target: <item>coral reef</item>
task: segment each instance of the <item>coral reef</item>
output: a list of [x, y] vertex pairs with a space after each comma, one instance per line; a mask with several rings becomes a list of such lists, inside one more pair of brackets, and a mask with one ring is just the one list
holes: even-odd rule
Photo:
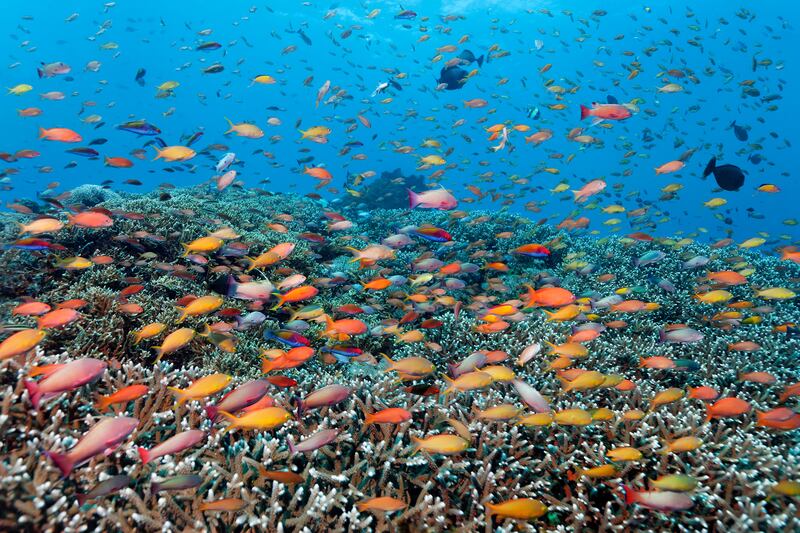
[[[164, 202], [156, 194], [109, 197], [99, 206], [114, 214], [111, 229], [66, 228], [53, 236], [69, 255], [114, 258], [81, 271], [56, 268], [51, 252], [5, 249], [0, 254], [4, 278], [1, 306], [5, 330], [34, 326], [35, 318], [10, 314], [25, 296], [53, 305], [72, 299], [86, 300], [79, 320], [49, 333], [33, 352], [2, 361], [0, 407], [1, 529], [69, 530], [462, 531], [710, 531], [797, 530], [800, 526], [796, 496], [775, 492], [779, 481], [800, 481], [798, 430], [783, 431], [758, 424], [756, 414], [782, 406], [797, 410], [797, 396], [781, 393], [800, 378], [795, 362], [800, 341], [786, 325], [800, 322], [798, 299], [764, 301], [757, 295], [764, 287], [797, 287], [800, 265], [731, 246], [715, 249], [698, 243], [670, 240], [598, 239], [541, 225], [511, 214], [342, 208], [347, 230], [333, 229], [326, 207], [308, 198], [233, 189], [213, 198], [202, 189], [175, 189]], [[287, 348], [264, 333], [286, 327], [305, 304], [317, 304], [337, 320], [353, 304], [368, 329], [346, 341], [365, 353], [342, 364], [324, 351], [335, 344], [322, 320], [305, 320], [300, 333], [310, 340], [316, 356], [295, 367], [267, 374], [293, 379], [297, 384], [269, 383], [270, 402], [291, 412], [293, 418], [276, 429], [223, 431], [225, 419], [211, 420], [203, 408], [248, 379], [261, 376], [263, 351]], [[217, 279], [232, 273], [240, 279], [279, 281], [300, 272], [320, 291], [313, 300], [280, 307], [226, 296], [224, 307], [244, 313], [260, 308], [267, 320], [247, 331], [230, 331], [238, 343], [231, 354], [201, 335], [156, 364], [151, 339], [135, 344], [131, 333], [154, 321], [176, 326], [178, 300], [211, 293]], [[520, 423], [533, 411], [506, 374], [475, 390], [428, 394], [424, 390], [449, 388], [442, 375], [480, 350], [493, 356], [493, 363], [540, 392], [555, 414], [578, 408], [593, 415], [589, 425]], [[135, 416], [139, 427], [115, 452], [94, 458], [64, 478], [42, 452], [69, 450], [103, 414]], [[34, 410], [24, 383], [44, 367], [92, 356], [108, 363], [98, 380], [48, 399]], [[605, 326], [567, 365], [630, 381], [634, 387], [606, 386], [567, 391], [568, 378], [554, 367], [560, 358], [537, 352], [521, 365], [518, 357], [536, 343], [552, 353], [587, 323]], [[697, 479], [690, 509], [664, 512], [625, 502], [622, 485], [646, 491], [655, 478], [679, 473]], [[448, 231], [453, 241], [438, 243], [417, 238], [372, 266], [351, 261], [352, 252], [380, 242], [402, 228], [428, 224]], [[745, 399], [753, 409], [742, 416], [705, 419], [711, 403], [685, 395], [658, 407], [652, 401], [661, 390], [712, 386], [720, 396]], [[579, 316], [557, 320], [523, 301], [528, 287], [565, 287], [577, 297]], [[737, 307], [697, 301], [707, 272], [729, 270], [747, 273], [747, 283], [726, 287]], [[188, 428], [208, 434], [197, 446], [143, 466], [135, 447], [149, 448]], [[225, 389], [178, 406], [168, 387], [184, 388], [199, 378], [219, 371], [234, 377]], [[542, 517], [526, 522], [489, 515], [487, 504], [532, 497], [548, 507]], [[468, 432], [468, 449], [453, 456], [418, 450], [417, 438]], [[436, 373], [405, 382], [387, 370], [381, 352], [396, 362], [420, 356], [434, 364]], [[223, 228], [233, 234], [221, 249], [202, 258], [182, 257], [181, 245]], [[279, 263], [245, 272], [248, 262], [232, 245], [239, 242], [251, 257], [283, 242], [293, 242], [295, 251]], [[301, 411], [298, 400], [332, 383], [352, 389], [343, 402]], [[147, 395], [100, 412], [96, 400], [134, 383], [147, 385]], [[78, 504], [77, 498], [110, 477], [123, 473], [133, 480], [121, 491]], [[340, 430], [334, 441], [314, 451], [291, 453], [289, 445], [330, 427]], [[200, 474], [203, 483], [191, 489], [150, 494], [155, 483], [181, 474]], [[364, 424], [365, 415], [391, 406], [410, 411], [411, 420], [397, 424]], [[660, 343], [660, 331], [678, 323], [703, 333], [695, 342]], [[406, 507], [391, 513], [363, 511], [358, 504], [380, 495], [402, 500]], [[502, 315], [509, 327], [486, 333], [487, 308], [513, 306], [515, 312]], [[197, 330], [230, 319], [223, 313], [190, 317], [181, 325]], [[696, 449], [661, 454], [668, 443], [689, 435], [703, 441]], [[647, 305], [635, 311], [613, 310], [601, 304], [610, 295]], [[545, 243], [551, 252], [545, 259], [513, 253], [527, 243]], [[212, 512], [202, 505], [226, 498], [242, 500], [242, 509]], [[642, 458], [611, 462], [608, 451], [626, 446], [638, 449]], [[4, 243], [16, 239], [18, 215], [2, 215]], [[394, 280], [384, 291], [368, 290], [362, 285], [381, 275]], [[428, 258], [440, 261], [429, 281], [422, 281], [420, 263]], [[596, 479], [582, 470], [614, 464], [613, 474]], [[513, 405], [512, 415], [491, 418], [488, 408]], [[773, 377], [762, 382], [741, 378], [757, 370]], [[273, 472], [294, 472], [299, 479], [276, 481]], [[673, 364], [649, 365], [641, 360], [657, 356]], [[708, 258], [701, 268], [686, 267], [687, 260]], [[640, 259], [651, 251], [664, 252], [654, 261]], [[124, 296], [125, 288], [138, 285], [144, 289]]]

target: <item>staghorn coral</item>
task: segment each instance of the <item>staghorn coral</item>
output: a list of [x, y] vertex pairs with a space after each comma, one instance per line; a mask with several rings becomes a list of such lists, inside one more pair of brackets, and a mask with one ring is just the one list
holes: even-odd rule
[[[115, 262], [78, 272], [51, 271], [46, 258], [13, 250], [2, 251], [0, 261], [18, 270], [26, 285], [13, 291], [14, 299], [26, 294], [54, 304], [74, 297], [86, 300], [80, 321], [51, 332], [34, 354], [2, 362], [0, 470], [5, 526], [18, 519], [23, 529], [171, 530], [408, 531], [437, 530], [687, 530], [791, 530], [799, 527], [796, 500], [772, 494], [777, 480], [800, 478], [796, 434], [756, 427], [752, 416], [706, 422], [703, 402], [686, 398], [651, 410], [652, 396], [667, 387], [714, 386], [722, 396], [744, 397], [761, 411], [778, 406], [780, 387], [740, 381], [740, 373], [768, 369], [781, 385], [798, 381], [794, 360], [800, 340], [771, 331], [780, 322], [800, 322], [800, 308], [795, 300], [751, 307], [745, 314], [762, 317], [763, 323], [721, 329], [716, 307], [697, 304], [690, 289], [700, 272], [682, 267], [684, 256], [707, 255], [714, 270], [736, 263], [753, 270], [751, 285], [790, 285], [800, 274], [797, 265], [730, 248], [712, 251], [701, 244], [602, 242], [531, 223], [512, 215], [474, 213], [459, 219], [448, 213], [380, 210], [351, 216], [355, 226], [346, 233], [327, 232], [319, 214], [325, 208], [309, 199], [231, 191], [224, 200], [207, 200], [196, 192], [175, 191], [170, 201], [134, 196], [107, 201], [103, 206], [117, 213], [149, 213], [139, 220], [116, 216], [113, 230], [64, 229], [56, 238], [73, 252], [113, 255]], [[260, 350], [280, 346], [262, 335], [289, 320], [289, 311], [263, 309], [268, 318], [259, 328], [233, 333], [239, 341], [235, 353], [226, 354], [201, 337], [155, 366], [149, 340], [134, 346], [129, 333], [154, 320], [172, 324], [177, 317], [176, 301], [187, 294], [206, 294], [219, 274], [180, 258], [180, 244], [221, 227], [230, 226], [256, 254], [288, 239], [299, 244], [286, 260], [254, 276], [277, 281], [290, 272], [301, 272], [313, 281], [341, 276], [346, 282], [324, 285], [316, 301], [328, 311], [352, 302], [375, 309], [361, 315], [370, 332], [353, 341], [373, 358], [338, 365], [318, 356], [297, 368], [280, 372], [298, 381], [293, 388], [270, 387], [269, 396], [296, 416], [279, 430], [221, 432], [224, 422], [211, 423], [196, 400], [176, 408], [167, 386], [182, 388], [200, 376], [219, 371], [234, 375], [233, 386], [260, 374]], [[609, 329], [589, 344], [589, 354], [576, 365], [633, 380], [637, 387], [628, 393], [610, 387], [566, 394], [541, 354], [522, 368], [512, 362], [531, 343], [563, 343], [575, 322], [557, 323], [530, 309], [499, 334], [477, 333], [482, 308], [516, 298], [528, 283], [567, 286], [576, 296], [597, 299], [621, 287], [659, 307], [641, 314], [594, 310], [603, 320], [625, 318], [626, 329]], [[556, 425], [536, 427], [478, 419], [479, 411], [506, 403], [525, 408], [511, 384], [500, 382], [474, 392], [426, 396], [409, 395], [393, 374], [384, 373], [378, 354], [384, 351], [394, 360], [424, 356], [441, 372], [477, 350], [504, 350], [516, 375], [548, 397], [553, 410], [609, 408], [614, 417], [583, 427]], [[424, 341], [407, 343], [382, 330], [384, 318], [399, 319], [409, 308], [407, 286], [399, 285], [380, 293], [368, 293], [357, 284], [380, 274], [414, 276], [410, 267], [423, 254], [461, 263], [503, 261], [514, 267], [502, 274], [479, 269], [452, 275], [468, 284], [448, 292], [466, 303], [458, 319], [448, 306], [417, 306], [423, 317], [442, 320], [441, 327], [424, 330]], [[94, 459], [63, 481], [41, 451], [69, 449], [100, 415], [93, 405], [97, 398], [133, 383], [148, 384], [148, 395], [112, 411], [140, 419], [136, 432], [113, 455]], [[46, 401], [39, 412], [33, 410], [23, 383], [33, 366], [60, 363], [91, 355], [110, 362], [99, 381]], [[690, 474], [699, 480], [691, 511], [663, 513], [623, 504], [620, 481], [643, 490], [653, 478], [668, 473]], [[343, 246], [363, 247], [379, 241], [403, 226], [429, 223], [448, 229], [455, 241], [445, 244], [415, 244], [368, 269], [350, 261]], [[415, 451], [413, 439], [452, 431], [448, 418], [467, 424], [471, 437], [468, 451], [447, 457]], [[200, 445], [143, 467], [134, 446], [151, 447], [180, 431], [197, 427], [209, 433]], [[488, 517], [485, 504], [518, 497], [537, 498], [549, 507], [545, 515], [529, 524]], [[608, 450], [631, 445], [645, 453], [640, 461], [621, 463], [619, 474], [607, 480], [570, 476], [575, 470], [605, 464]], [[296, 399], [333, 382], [351, 387], [353, 392], [343, 403], [297, 415]], [[110, 476], [125, 473], [135, 480], [129, 488], [79, 507], [75, 498]], [[685, 323], [705, 333], [695, 344], [660, 344], [657, 333], [666, 323]], [[287, 445], [328, 427], [341, 430], [335, 442], [310, 453], [290, 454]], [[190, 472], [203, 476], [197, 489], [150, 495], [151, 482]], [[402, 406], [414, 415], [409, 424], [365, 426], [363, 412]], [[406, 509], [387, 515], [359, 512], [355, 504], [374, 496], [394, 496], [408, 503]], [[640, 358], [654, 355], [693, 360], [697, 370], [640, 368]], [[527, 242], [549, 243], [554, 253], [545, 261], [516, 256], [510, 251]], [[665, 442], [691, 434], [704, 442], [696, 451], [660, 455]], [[201, 503], [231, 497], [244, 499], [246, 507], [234, 513], [200, 511]], [[293, 485], [269, 480], [261, 470], [291, 470], [304, 479]], [[653, 248], [669, 252], [661, 262], [636, 268], [633, 260]], [[213, 266], [237, 273], [245, 265], [238, 257], [212, 256]], [[3, 303], [4, 321], [33, 326], [33, 319], [7, 315], [14, 304], [8, 295]], [[311, 321], [304, 333], [321, 349], [323, 325]], [[728, 345], [740, 340], [756, 341], [762, 348], [752, 352], [730, 350]], [[324, 246], [297, 238], [303, 231], [317, 231], [327, 236]], [[123, 299], [119, 292], [137, 279], [148, 289]], [[282, 212], [288, 235], [265, 229]], [[123, 301], [141, 304], [144, 310], [136, 316], [119, 311]], [[736, 299], [752, 298], [752, 286], [729, 287]], [[190, 317], [186, 325], [198, 330], [216, 317]], [[669, 279], [678, 289], [669, 293], [650, 279]], [[640, 421], [624, 417], [637, 408], [646, 414]], [[245, 310], [248, 303], [228, 298], [226, 304]], [[419, 381], [445, 387], [438, 375]], [[614, 274], [613, 280], [599, 281], [601, 272]], [[513, 228], [511, 238], [497, 237]]]

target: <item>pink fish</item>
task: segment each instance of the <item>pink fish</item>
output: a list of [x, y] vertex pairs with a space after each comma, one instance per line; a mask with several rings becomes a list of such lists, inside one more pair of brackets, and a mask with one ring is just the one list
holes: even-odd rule
[[60, 61], [47, 64], [43, 63], [42, 62], [41, 67], [37, 68], [37, 73], [39, 78], [46, 77], [46, 78], [53, 77], [57, 75], [62, 75], [67, 74], [71, 71], [71, 67], [65, 63]]
[[38, 409], [41, 401], [55, 396], [61, 393], [73, 390], [98, 379], [106, 369], [107, 364], [97, 359], [85, 358], [72, 361], [62, 366], [40, 381], [23, 381], [27, 390], [34, 408]]
[[279, 282], [276, 287], [280, 291], [284, 291], [298, 286], [305, 282], [307, 278], [302, 274], [292, 274]]
[[352, 392], [351, 388], [336, 384], [332, 384], [310, 393], [303, 399], [298, 401], [298, 412], [301, 413], [308, 410], [326, 406], [332, 406], [346, 399]]
[[201, 430], [188, 430], [174, 435], [149, 450], [142, 447], [136, 448], [142, 461], [144, 465], [166, 455], [174, 455], [199, 443], [206, 437], [206, 433]]
[[291, 454], [308, 452], [316, 450], [334, 441], [337, 437], [340, 431], [336, 429], [326, 429], [317, 432], [295, 445], [290, 439], [287, 439], [289, 449]]
[[551, 412], [551, 408], [546, 399], [534, 387], [523, 381], [516, 378], [512, 383], [521, 400], [537, 413], [542, 413]]
[[572, 191], [574, 195], [574, 201], [577, 203], [583, 203], [590, 197], [602, 191], [606, 186], [606, 182], [600, 179], [596, 179], [589, 182], [580, 189]]
[[266, 395], [269, 385], [268, 381], [259, 379], [246, 382], [225, 395], [216, 405], [210, 405], [205, 407], [206, 415], [213, 421], [216, 419], [220, 411], [235, 413], [258, 402]]
[[631, 117], [631, 112], [626, 106], [619, 104], [606, 104], [592, 103], [592, 109], [582, 105], [580, 106], [581, 118], [593, 117], [593, 123], [597, 123], [603, 120], [624, 120]]
[[230, 185], [235, 179], [237, 175], [237, 170], [231, 170], [218, 177], [216, 185], [218, 191], [222, 191]]
[[139, 423], [139, 419], [128, 417], [103, 417], [83, 436], [75, 446], [65, 453], [46, 451], [45, 453], [61, 471], [64, 477], [68, 476], [74, 468], [87, 462], [94, 457], [102, 453], [109, 455], [135, 430]]
[[642, 506], [651, 509], [661, 511], [683, 510], [691, 508], [693, 504], [692, 498], [683, 493], [668, 491], [636, 491], [627, 486], [622, 485], [625, 495], [625, 500], [626, 504], [637, 503]]
[[411, 209], [417, 207], [429, 209], [448, 210], [454, 209], [458, 204], [457, 200], [450, 192], [443, 188], [416, 193], [409, 189], [409, 205]]
[[487, 361], [487, 357], [484, 353], [478, 352], [474, 352], [458, 364], [448, 364], [448, 371], [454, 380], [463, 374], [474, 371], [486, 365]]

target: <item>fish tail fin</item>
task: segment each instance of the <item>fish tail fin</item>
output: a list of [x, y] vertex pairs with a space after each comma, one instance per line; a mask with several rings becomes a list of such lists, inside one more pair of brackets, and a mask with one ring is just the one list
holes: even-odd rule
[[101, 396], [95, 404], [96, 409], [100, 412], [102, 413], [103, 412], [108, 408], [110, 404], [110, 400], [108, 398]]
[[76, 498], [79, 504], [79, 507], [84, 505], [84, 504], [87, 500], [88, 495], [86, 494], [78, 494], [77, 493]]
[[176, 405], [179, 406], [186, 402], [189, 399], [186, 395], [184, 390], [174, 387], [167, 387], [168, 390], [173, 393], [176, 397]]
[[484, 60], [485, 55], [480, 55], [476, 60], [480, 68], [481, 67], [482, 67]]
[[[207, 323], [203, 325], [203, 330], [200, 332], [198, 332], [198, 335], [204, 337], [208, 337], [211, 333], [212, 331], [209, 325]], [[235, 317], [238, 318], [240, 317]]]
[[409, 208], [412, 209], [416, 207], [420, 202], [419, 195], [410, 189], [408, 189], [409, 199]]
[[142, 460], [143, 464], [147, 464], [150, 460], [150, 455], [148, 450], [142, 447], [137, 447], [137, 451], [141, 460]]
[[158, 345], [159, 346], [153, 346], [151, 349], [155, 350], [156, 354], [156, 358], [155, 363], [159, 362], [164, 354], [162, 346]]
[[41, 127], [39, 127], [39, 139], [45, 138], [47, 134], [47, 130], [45, 128]]
[[411, 439], [415, 448], [412, 454], [411, 453], [412, 456], [419, 452], [422, 447], [422, 445], [423, 439], [420, 438], [412, 435]]
[[349, 246], [345, 246], [344, 248], [353, 254], [354, 254], [354, 257], [348, 262], [351, 263], [359, 261], [359, 255], [361, 251], [353, 247]]
[[188, 256], [190, 251], [190, 247], [189, 245], [185, 243], [181, 243], [181, 245], [184, 249], [184, 252], [182, 256], [180, 257], [186, 257]]
[[361, 409], [365, 417], [364, 423], [364, 427], [365, 426], [371, 425], [374, 421], [374, 414], [372, 413], [367, 412], [366, 407], [362, 405]]
[[580, 105], [580, 116], [581, 120], [582, 120], [591, 115], [591, 110], [585, 106], [584, 105]]
[[275, 306], [270, 309], [274, 311], [278, 309], [285, 303], [285, 300], [283, 296], [278, 293], [273, 293], [273, 294], [278, 296], [278, 302]]
[[217, 406], [213, 405], [208, 405], [204, 407], [205, 412], [208, 418], [212, 421], [216, 419], [219, 414], [219, 409]]
[[555, 319], [553, 318], [556, 313], [557, 312], [553, 312], [542, 309], [542, 310], [547, 316], [548, 317], [546, 321], [549, 322], [553, 321]]
[[291, 439], [287, 437], [287, 444], [289, 449], [290, 455], [294, 455], [296, 452], [296, 448], [294, 444]]
[[634, 490], [628, 486], [622, 483], [621, 487], [623, 491], [625, 497], [625, 501], [626, 505], [630, 505], [636, 501], [636, 494]]
[[228, 122], [229, 126], [229, 129], [223, 134], [227, 134], [230, 133], [234, 131], [234, 125], [232, 121], [227, 117], [224, 117], [224, 119]]
[[712, 173], [713, 173], [716, 167], [716, 158], [717, 157], [713, 156], [712, 157], [707, 164], [704, 170], [703, 174], [703, 178], [709, 177], [708, 176]]
[[221, 431], [221, 434], [224, 434], [235, 429], [237, 426], [236, 417], [232, 414], [226, 411], [219, 410], [219, 414], [223, 416], [230, 424]]
[[389, 356], [384, 353], [380, 353], [380, 354], [389, 365], [389, 367], [383, 372], [388, 372], [392, 370], [395, 364], [393, 360], [389, 358]]
[[443, 393], [446, 397], [447, 394], [453, 393], [456, 389], [454, 385], [454, 380], [443, 374], [442, 377], [448, 385], [448, 388], [443, 391]]
[[45, 455], [61, 470], [63, 477], [67, 477], [71, 472], [74, 466], [73, 461], [64, 453], [46, 451]]
[[156, 150], [157, 154], [153, 161], [157, 160], [163, 157], [162, 155], [162, 151], [155, 145], [152, 145], [155, 150]]
[[34, 408], [38, 409], [42, 394], [38, 385], [35, 381], [24, 381], [24, 385], [30, 397], [31, 403], [33, 404]]
[[176, 324], [180, 324], [181, 323], [185, 320], [187, 316], [186, 312], [185, 307], [182, 307], [176, 306], [176, 310], [177, 310], [181, 313], [180, 317], [176, 320]]

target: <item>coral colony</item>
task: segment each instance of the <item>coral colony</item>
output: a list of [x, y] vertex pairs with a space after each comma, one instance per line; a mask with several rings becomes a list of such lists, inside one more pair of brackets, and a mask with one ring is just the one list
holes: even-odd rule
[[[792, 530], [799, 528], [796, 498], [800, 491], [796, 365], [800, 308], [794, 296], [800, 265], [725, 242], [712, 246], [672, 239], [590, 238], [509, 214], [416, 208], [383, 210], [364, 204], [341, 209], [308, 197], [235, 190], [218, 197], [201, 188], [127, 194], [82, 187], [71, 198], [85, 207], [69, 224], [31, 241], [19, 238], [19, 226], [44, 219], [3, 213], [3, 288], [1, 460], [3, 529], [88, 531], [223, 530], [301, 531]], [[419, 191], [419, 202], [442, 200], [438, 191]]]

